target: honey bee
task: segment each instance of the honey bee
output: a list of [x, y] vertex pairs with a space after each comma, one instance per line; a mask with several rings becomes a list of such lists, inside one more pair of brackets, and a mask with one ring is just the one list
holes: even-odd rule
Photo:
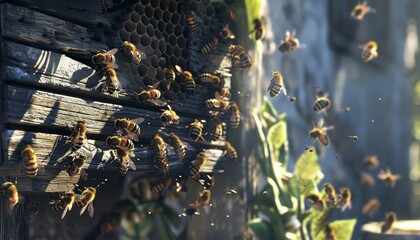
[[338, 240], [335, 236], [334, 232], [330, 225], [331, 224], [328, 224], [325, 226], [326, 240], [336, 240], [336, 239]]
[[375, 183], [375, 178], [374, 180], [373, 176], [366, 172], [362, 172], [361, 175], [361, 184], [365, 184], [369, 186], [373, 186]]
[[219, 33], [222, 38], [226, 40], [231, 39], [229, 40], [235, 39], [235, 36], [229, 27], [230, 26], [226, 26], [219, 32], [221, 33]]
[[207, 110], [212, 111], [226, 111], [229, 107], [229, 102], [223, 99], [217, 91], [216, 94], [216, 98], [208, 99], [206, 100], [204, 104]]
[[313, 108], [314, 110], [319, 113], [324, 112], [326, 115], [326, 110], [331, 107], [331, 101], [326, 95], [322, 97], [316, 97], [318, 98], [314, 101]]
[[185, 145], [178, 136], [174, 133], [170, 133], [168, 137], [168, 141], [169, 145], [173, 147], [176, 154], [177, 158], [181, 160], [185, 157], [186, 151], [186, 147]]
[[175, 111], [168, 105], [168, 109], [166, 110], [161, 110], [163, 111], [161, 115], [160, 114], [160, 119], [164, 125], [177, 125], [179, 122], [179, 117]]
[[237, 16], [236, 12], [232, 9], [226, 9], [228, 8], [224, 9], [224, 11], [222, 16], [231, 21], [236, 21], [237, 17]]
[[287, 97], [287, 91], [284, 84], [283, 79], [283, 78], [280, 72], [273, 72], [271, 82], [267, 90], [270, 94], [271, 97], [274, 97], [278, 95], [280, 91], [283, 92]]
[[232, 195], [237, 194], [237, 191], [232, 189], [231, 189], [227, 191], [226, 194], [227, 195]]
[[241, 114], [239, 110], [239, 106], [234, 102], [231, 102], [229, 106], [229, 110], [228, 111], [230, 112], [229, 119], [229, 123], [232, 128], [236, 128], [239, 126], [241, 119]]
[[351, 209], [351, 192], [349, 188], [341, 188], [340, 190], [340, 194], [338, 198], [337, 207], [341, 209], [341, 211], [343, 211], [347, 209], [347, 208]]
[[152, 146], [154, 149], [154, 163], [155, 167], [163, 171], [165, 176], [167, 172], [169, 167], [169, 165], [167, 155], [167, 150], [166, 145], [162, 137], [160, 137], [157, 133], [154, 138], [152, 140]]
[[11, 182], [10, 177], [7, 182], [6, 180], [0, 187], [0, 196], [5, 199], [6, 211], [9, 216], [12, 212], [12, 211], [16, 204], [23, 201], [23, 197], [18, 193], [18, 190], [16, 186], [17, 182], [17, 180], [16, 179], [14, 183]]
[[151, 191], [154, 192], [160, 192], [162, 191], [170, 185], [172, 181], [171, 178], [167, 177], [162, 177], [157, 180], [156, 183], [152, 184], [151, 187]]
[[137, 99], [139, 103], [149, 102], [154, 104], [158, 106], [164, 106], [165, 104], [163, 101], [159, 100], [162, 96], [162, 95], [161, 91], [155, 88], [149, 88], [151, 89], [144, 90], [137, 94]]
[[379, 161], [376, 155], [372, 155], [370, 156], [366, 156], [364, 159], [364, 164], [372, 168], [375, 168], [379, 166]]
[[335, 128], [333, 126], [325, 127], [323, 127], [324, 121], [322, 117], [317, 124], [313, 123], [313, 129], [309, 132], [309, 136], [313, 138], [315, 143], [315, 141], [319, 141], [322, 145], [327, 146], [329, 145], [329, 139], [326, 133], [328, 131]]
[[192, 73], [188, 71], [184, 71], [180, 66], [176, 65], [175, 68], [178, 74], [178, 76], [176, 79], [178, 82], [178, 78], [181, 84], [182, 89], [184, 89], [187, 94], [194, 94], [196, 90], [196, 84], [194, 79]]
[[147, 59], [146, 55], [141, 51], [133, 44], [127, 41], [124, 41], [122, 46], [121, 48], [123, 52], [130, 55], [133, 61], [136, 65], [138, 65], [140, 64], [142, 59]]
[[107, 145], [112, 148], [118, 148], [124, 151], [133, 151], [134, 149], [134, 143], [130, 140], [128, 136], [121, 136], [123, 137], [115, 136], [109, 136], [108, 138], [107, 136], [106, 143]]
[[86, 162], [87, 158], [86, 154], [82, 153], [84, 154], [79, 154], [73, 157], [72, 161], [67, 165], [66, 166], [66, 171], [69, 175], [70, 176], [74, 176], [78, 174], [81, 174], [81, 177], [85, 180], [87, 180], [87, 174], [82, 167], [83, 167], [84, 163]]
[[375, 10], [368, 5], [367, 1], [362, 2], [364, 3], [360, 3], [355, 6], [351, 13], [351, 17], [352, 17], [357, 20], [361, 21], [367, 13], [371, 12], [372, 13], [376, 12], [376, 10]]
[[371, 218], [374, 215], [380, 206], [380, 203], [378, 199], [370, 199], [369, 202], [366, 203], [362, 209], [362, 213], [370, 216]]
[[109, 153], [111, 153], [111, 163], [116, 163], [116, 166], [121, 176], [125, 175], [128, 172], [129, 168], [136, 170], [136, 166], [134, 162], [129, 158], [134, 156], [135, 155], [131, 152], [122, 150], [118, 148], [118, 149], [113, 150]]
[[71, 149], [73, 152], [79, 150], [83, 145], [88, 144], [87, 141], [86, 133], [87, 131], [87, 126], [85, 120], [80, 119], [76, 121], [76, 122], [72, 129], [71, 128], [72, 133], [69, 140], [66, 141], [66, 143], [72, 142], [72, 146]]
[[95, 54], [92, 58], [92, 62], [96, 65], [106, 64], [114, 68], [118, 68], [114, 54], [116, 54], [118, 50], [119, 49], [115, 48], [103, 53], [99, 53]]
[[198, 20], [198, 15], [193, 11], [188, 10], [185, 14], [187, 25], [191, 32], [198, 30], [198, 23], [197, 18]]
[[53, 210], [58, 211], [63, 211], [61, 217], [61, 219], [63, 219], [67, 213], [67, 212], [71, 210], [75, 201], [75, 194], [72, 190], [71, 192], [64, 192], [60, 193], [60, 197], [59, 200], [51, 200], [49, 203], [50, 206]]
[[387, 214], [386, 212], [386, 217], [384, 222], [382, 223], [381, 228], [381, 232], [384, 233], [389, 230], [392, 226], [397, 220], [397, 216], [395, 212], [388, 212]]
[[189, 204], [189, 208], [187, 209], [186, 210], [187, 214], [190, 215], [194, 214], [198, 209], [203, 207], [210, 202], [211, 196], [211, 191], [206, 189], [199, 193], [199, 196], [197, 200], [193, 203]]
[[201, 176], [198, 180], [198, 182], [202, 185], [204, 189], [209, 189], [214, 185], [214, 181], [213, 177], [207, 174], [203, 176]]
[[236, 160], [238, 155], [237, 156], [237, 152], [235, 148], [227, 141], [225, 143], [225, 147], [224, 156], [228, 158], [230, 160]]
[[26, 174], [30, 177], [34, 177], [37, 175], [38, 171], [41, 167], [42, 170], [43, 166], [42, 165], [38, 165], [38, 161], [37, 158], [36, 153], [33, 148], [29, 145], [26, 145], [21, 152], [21, 156], [23, 160], [24, 164], [24, 169]]
[[191, 161], [190, 169], [190, 173], [191, 173], [193, 179], [198, 181], [200, 177], [200, 170], [202, 166], [206, 163], [206, 155], [204, 151], [200, 151], [196, 157], [196, 159]]
[[119, 96], [119, 92], [121, 92], [121, 89], [119, 89], [120, 85], [120, 83], [117, 77], [117, 73], [116, 73], [115, 69], [110, 66], [106, 66], [103, 70], [102, 69], [104, 78], [101, 79], [98, 86], [102, 84], [106, 84], [105, 85], [102, 89], [102, 93], [106, 93], [114, 97], [118, 97]]
[[295, 102], [297, 100], [296, 97], [290, 97], [290, 102]]
[[165, 79], [171, 82], [175, 81], [176, 75], [176, 73], [174, 69], [172, 68], [165, 68], [164, 71]]
[[219, 96], [220, 95], [222, 99], [226, 100], [230, 100], [231, 98], [231, 93], [229, 89], [230, 88], [224, 87], [222, 87], [219, 92]]
[[217, 46], [219, 41], [217, 37], [213, 37], [211, 40], [203, 44], [203, 45], [200, 50], [202, 54], [207, 54], [211, 52], [216, 49]]
[[255, 33], [255, 40], [262, 40], [264, 38], [265, 34], [265, 25], [262, 19], [255, 19], [253, 22], [254, 26], [254, 30], [250, 33]]
[[297, 50], [297, 49], [305, 47], [305, 46], [300, 44], [299, 40], [296, 38], [295, 37], [296, 32], [294, 29], [292, 32], [286, 31], [285, 36], [286, 34], [285, 39], [284, 39], [280, 42], [280, 46], [278, 47], [279, 51], [283, 53], [288, 53]]
[[216, 141], [222, 139], [223, 137], [223, 124], [221, 120], [217, 118], [214, 118], [212, 121], [212, 127], [210, 131], [204, 134], [204, 135], [208, 135], [211, 137], [212, 141]]
[[397, 180], [401, 179], [400, 178], [400, 175], [393, 175], [390, 170], [388, 168], [386, 172], [381, 170], [379, 174], [378, 173], [378, 178], [381, 180], [385, 181], [386, 184], [391, 187], [395, 187]]
[[376, 42], [374, 41], [369, 41], [369, 42], [362, 46], [361, 45], [362, 51], [361, 58], [363, 62], [367, 62], [372, 60], [378, 57], [378, 53], [377, 51], [378, 47]]
[[324, 200], [317, 194], [312, 194], [306, 197], [308, 198], [308, 199], [313, 208], [319, 211], [323, 211], [324, 209]]
[[203, 83], [209, 83], [214, 87], [218, 89], [222, 88], [225, 84], [224, 80], [218, 76], [210, 73], [201, 73], [198, 78]]
[[138, 124], [141, 124], [146, 119], [142, 118], [138, 118], [130, 120], [131, 119], [123, 118], [119, 118], [114, 121], [114, 126], [117, 130], [119, 133], [125, 132], [132, 140], [137, 141], [139, 140], [139, 137], [141, 133], [141, 130]]
[[358, 136], [347, 136], [352, 139], [353, 142], [357, 142], [359, 140]]
[[74, 203], [77, 207], [81, 207], [80, 215], [82, 215], [85, 211], [87, 208], [90, 216], [91, 217], [93, 217], [94, 211], [93, 202], [95, 198], [96, 194], [96, 188], [92, 187], [88, 187], [87, 189], [85, 186], [85, 190], [80, 194], [76, 194]]
[[335, 207], [337, 204], [337, 198], [336, 194], [335, 189], [330, 183], [326, 183], [325, 185], [324, 183], [324, 191], [326, 195], [325, 194], [324, 200], [327, 205], [327, 206], [331, 207]]
[[253, 66], [253, 62], [251, 58], [247, 53], [245, 49], [240, 45], [230, 45], [228, 49], [229, 54], [230, 54], [232, 65], [232, 66], [237, 68], [244, 69], [250, 68]]
[[196, 141], [200, 138], [204, 141], [205, 141], [203, 137], [203, 123], [202, 123], [196, 119], [194, 119], [196, 120], [185, 127], [185, 128], [189, 128], [189, 133], [190, 137]]

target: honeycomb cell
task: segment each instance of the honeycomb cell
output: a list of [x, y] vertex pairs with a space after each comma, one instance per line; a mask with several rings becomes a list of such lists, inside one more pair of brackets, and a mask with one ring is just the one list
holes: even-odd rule
[[168, 55], [172, 55], [173, 51], [173, 47], [170, 45], [166, 45], [166, 49], [165, 53]]
[[142, 35], [140, 41], [141, 45], [144, 46], [149, 46], [151, 42], [150, 37], [146, 35]]
[[163, 21], [159, 21], [157, 27], [160, 32], [163, 32], [165, 29], [166, 25]]
[[148, 37], [153, 37], [154, 35], [154, 29], [152, 25], [148, 25], [146, 28], [146, 33], [150, 36]]
[[209, 5], [208, 7], [207, 5], [206, 11], [206, 15], [209, 17], [213, 17], [215, 14], [215, 10], [213, 6]]
[[170, 36], [168, 41], [170, 45], [174, 47], [175, 46], [177, 46], [177, 38], [173, 35]]
[[135, 6], [135, 10], [139, 15], [143, 15], [144, 13], [144, 6], [142, 4], [138, 4]]
[[174, 31], [174, 25], [170, 23], [168, 23], [167, 25], [166, 23], [165, 33], [169, 35], [173, 33]]
[[136, 23], [140, 21], [140, 16], [141, 18], [140, 14], [139, 14], [136, 12], [132, 12], [130, 16], [130, 20], [134, 23]]
[[159, 1], [157, 0], [153, 0], [153, 2], [152, 0], [150, 4], [151, 6], [152, 7], [156, 9], [159, 5]]
[[181, 48], [185, 48], [186, 44], [186, 39], [183, 37], [179, 37], [177, 40], [177, 45]]
[[188, 50], [184, 48], [183, 48], [181, 52], [181, 57], [185, 59], [188, 59]]
[[158, 49], [159, 41], [156, 37], [153, 37], [151, 40], [151, 45], [150, 45], [154, 50]]
[[152, 18], [150, 20], [150, 24], [155, 28], [157, 28], [158, 22], [156, 19]]
[[145, 14], [148, 18], [152, 18], [154, 14], [154, 11], [152, 7], [150, 6], [146, 6], [144, 10]]
[[170, 22], [171, 18], [171, 13], [168, 11], [164, 11], [166, 12], [163, 12], [162, 20], [167, 23], [168, 22]]
[[157, 68], [159, 67], [159, 58], [155, 55], [154, 54], [151, 58], [151, 63], [152, 67]]
[[161, 0], [160, 5], [160, 9], [165, 10], [168, 8], [169, 2], [168, 0]]
[[156, 74], [156, 68], [150, 67], [148, 69], [148, 74], [147, 75], [153, 78]]
[[164, 39], [160, 39], [162, 40], [159, 40], [159, 46], [158, 47], [161, 52], [165, 52], [166, 50], [166, 43]]
[[140, 43], [140, 36], [136, 33], [131, 33], [130, 36], [130, 42], [134, 44], [135, 44], [135, 45]]
[[194, 1], [190, 3], [190, 10], [196, 12], [199, 10], [198, 3]]
[[144, 15], [142, 16], [141, 17], [141, 22], [146, 26], [150, 24], [149, 18]]
[[175, 25], [179, 24], [181, 19], [181, 15], [175, 12], [175, 14], [174, 12], [171, 18], [171, 23]]
[[191, 33], [189, 29], [188, 28], [184, 28], [183, 33], [184, 38], [188, 38], [189, 37]]
[[130, 35], [131, 34], [124, 29], [120, 29], [119, 34], [122, 41], [129, 41]]
[[143, 79], [143, 84], [146, 86], [152, 86], [154, 85], [154, 81], [152, 77], [148, 76], [145, 76]]
[[177, 64], [178, 62], [178, 58], [176, 56], [172, 55], [169, 59], [170, 59], [170, 63], [174, 66], [179, 64]]
[[[144, 5], [148, 5], [150, 2], [150, 0], [141, 0], [141, 4]], [[157, 0], [153, 0], [155, 1]]]
[[168, 6], [168, 10], [171, 12], [175, 12], [177, 10], [177, 6], [176, 1], [170, 1]]
[[179, 58], [180, 56], [181, 58], [181, 49], [177, 46], [173, 48], [173, 55]]
[[184, 58], [179, 58], [177, 64], [183, 69], [187, 69], [188, 65], [188, 63], [186, 59]]
[[144, 65], [142, 64], [137, 67], [138, 73], [141, 77], [142, 75], [142, 77], [147, 75], [147, 67]]
[[174, 33], [176, 37], [178, 37], [182, 36], [183, 32], [183, 28], [178, 24], [176, 25], [175, 26]]
[[155, 78], [159, 81], [163, 79], [164, 79], [165, 76], [164, 71], [163, 69], [159, 68], [156, 69], [156, 74]]
[[155, 9], [154, 15], [154, 19], [159, 20], [162, 18], [163, 14], [162, 10], [160, 9]]
[[164, 68], [166, 64], [166, 62], [167, 62], [165, 58], [161, 58], [159, 61], [159, 66], [162, 68]]
[[146, 26], [144, 24], [140, 23], [137, 24], [137, 28], [136, 32], [140, 35], [142, 35], [146, 33]]
[[153, 55], [154, 51], [152, 47], [148, 46], [145, 46], [144, 51], [144, 53], [148, 56], [149, 56]]
[[135, 31], [137, 26], [136, 25], [136, 24], [131, 21], [126, 21], [124, 25], [124, 27], [127, 32], [131, 32]]

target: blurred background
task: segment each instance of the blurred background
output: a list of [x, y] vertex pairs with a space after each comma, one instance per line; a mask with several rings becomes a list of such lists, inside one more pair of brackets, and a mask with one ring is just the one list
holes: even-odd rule
[[[420, 215], [420, 119], [420, 90], [419, 44], [418, 31], [420, 2], [415, 0], [368, 0], [369, 5], [377, 11], [367, 14], [363, 21], [355, 21], [349, 14], [360, 1], [307, 0], [225, 0], [227, 6], [235, 10], [238, 16], [237, 22], [232, 27], [239, 43], [246, 47], [254, 61], [254, 66], [249, 70], [233, 72], [233, 96], [242, 106], [243, 121], [241, 130], [229, 134], [228, 138], [236, 147], [240, 156], [237, 162], [226, 165], [225, 173], [214, 175], [215, 183], [210, 204], [201, 210], [199, 215], [188, 217], [183, 216], [183, 208], [196, 199], [201, 188], [191, 181], [187, 185], [188, 191], [164, 196], [148, 193], [148, 183], [141, 183], [136, 191], [139, 197], [135, 200], [130, 199], [130, 184], [139, 179], [133, 172], [121, 177], [113, 173], [90, 173], [89, 177], [99, 180], [108, 179], [108, 183], [99, 190], [95, 200], [95, 217], [70, 215], [60, 222], [60, 212], [52, 212], [46, 204], [40, 204], [38, 214], [31, 216], [29, 233], [30, 239], [177, 239], [251, 239], [255, 237], [246, 226], [248, 221], [260, 214], [249, 206], [252, 198], [261, 191], [266, 181], [257, 162], [256, 146], [250, 114], [260, 106], [267, 91], [272, 72], [277, 70], [282, 73], [289, 96], [295, 96], [297, 100], [292, 103], [282, 94], [271, 100], [278, 113], [286, 113], [289, 163], [286, 170], [293, 172], [295, 162], [308, 146], [315, 145], [308, 135], [313, 123], [324, 117], [326, 125], [336, 127], [329, 134], [331, 141], [330, 147], [320, 149], [319, 161], [324, 177], [319, 186], [330, 181], [336, 188], [349, 187], [352, 192], [352, 208], [344, 212], [332, 211], [328, 219], [358, 219], [352, 239], [359, 239], [362, 224], [372, 221], [383, 221], [386, 212], [395, 211], [400, 219], [418, 219]], [[278, 46], [288, 30], [296, 29], [296, 36], [306, 47], [288, 54], [279, 53]], [[333, 104], [327, 115], [319, 114], [312, 110], [313, 103], [317, 96], [317, 88], [328, 94]], [[248, 37], [254, 15], [262, 17], [266, 25], [266, 35], [263, 41], [255, 41]], [[367, 63], [362, 62], [360, 45], [372, 40], [377, 41], [379, 58]], [[380, 170], [390, 170], [401, 177], [394, 188], [390, 188], [377, 178]], [[379, 210], [371, 217], [361, 214], [362, 207], [372, 198], [377, 198], [381, 203]], [[379, 167], [368, 171], [363, 163], [365, 156], [376, 155], [380, 162]], [[374, 186], [361, 185], [362, 172], [368, 172], [377, 180]], [[31, 201], [44, 203], [49, 201], [50, 196], [36, 196]], [[102, 234], [108, 225], [117, 226], [110, 234]], [[227, 196], [226, 191], [234, 189], [239, 193], [233, 196]], [[358, 136], [358, 142], [353, 141], [348, 136]], [[115, 213], [119, 216], [117, 224], [114, 220]], [[344, 111], [348, 107], [352, 111]]]

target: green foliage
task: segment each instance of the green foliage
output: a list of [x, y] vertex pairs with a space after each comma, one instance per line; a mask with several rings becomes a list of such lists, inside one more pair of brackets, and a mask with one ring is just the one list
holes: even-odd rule
[[[257, 146], [258, 150], [257, 158], [263, 175], [265, 176], [266, 184], [261, 191], [251, 202], [253, 209], [265, 216], [267, 220], [259, 218], [251, 220], [248, 225], [254, 232], [258, 239], [289, 239], [290, 232], [297, 229], [290, 226], [290, 219], [297, 219], [301, 222], [299, 239], [303, 239], [307, 240], [307, 225], [311, 222], [311, 239], [322, 239], [322, 233], [325, 239], [325, 227], [327, 223], [327, 219], [330, 209], [326, 205], [324, 210], [320, 211], [310, 208], [310, 215], [303, 214], [306, 210], [304, 204], [304, 199], [311, 194], [319, 194], [317, 186], [323, 177], [323, 176], [316, 151], [305, 151], [298, 159], [293, 173], [289, 173], [286, 168], [287, 164], [288, 147], [287, 136], [287, 123], [285, 114], [278, 114], [274, 107], [268, 99], [264, 97], [264, 103], [258, 112], [252, 114], [253, 119], [256, 127], [255, 133], [258, 138]], [[350, 239], [355, 222], [355, 220], [344, 220], [331, 223], [332, 228], [345, 228], [344, 233], [340, 233], [340, 239]]]
[[[347, 220], [338, 220], [330, 223], [329, 225], [331, 228], [335, 239], [346, 240], [350, 240], [353, 232], [354, 227], [356, 223], [356, 219], [351, 219]], [[322, 240], [326, 239], [326, 234], [325, 230], [323, 230], [316, 236], [315, 240]]]
[[261, 5], [261, 0], [245, 0], [245, 4], [247, 12], [247, 17], [249, 30], [250, 32], [253, 28], [253, 20], [257, 18], [261, 18], [261, 11], [260, 13]]

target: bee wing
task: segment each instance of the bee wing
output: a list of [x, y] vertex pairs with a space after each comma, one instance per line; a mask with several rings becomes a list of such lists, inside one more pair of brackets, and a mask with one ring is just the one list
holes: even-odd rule
[[67, 205], [63, 211], [62, 216], [61, 214], [61, 219], [63, 219], [67, 213], [68, 211], [68, 209], [69, 211], [71, 207], [69, 206], [71, 205]]
[[179, 65], [175, 65], [175, 68], [178, 73], [183, 73], [183, 70], [182, 69]]
[[139, 141], [138, 135], [135, 133], [126, 128], [124, 128], [124, 129], [131, 140], [138, 141]]
[[117, 67], [119, 66], [115, 63], [109, 62], [111, 63], [107, 63], [107, 64], [115, 69], [119, 68]]
[[151, 103], [152, 103], [157, 106], [162, 106], [162, 107], [166, 105], [166, 102], [163, 101], [158, 99], [148, 99], [150, 100], [146, 100]]
[[136, 170], [136, 166], [132, 159], [130, 157], [128, 160], [128, 164], [129, 166], [132, 170]]
[[81, 194], [76, 194], [75, 197], [75, 202], [79, 202], [85, 198], [85, 195]]
[[143, 52], [137, 48], [137, 52], [141, 59], [147, 59], [147, 55]]
[[140, 124], [144, 122], [146, 120], [144, 118], [140, 117], [138, 118], [130, 120], [136, 123], [136, 124]]
[[88, 208], [88, 210], [90, 217], [93, 217], [94, 213], [94, 209], [93, 202], [89, 202], [91, 203], [87, 204]]
[[88, 179], [88, 175], [85, 170], [86, 169], [81, 169], [80, 173], [80, 177], [85, 181], [89, 180]]
[[324, 125], [324, 120], [322, 117], [318, 122], [317, 127], [320, 128]]
[[43, 173], [45, 173], [45, 165], [38, 163], [38, 172]]
[[115, 48], [111, 49], [104, 53], [107, 54], [113, 55], [116, 54], [118, 52], [118, 48]]
[[89, 202], [88, 204], [87, 204], [81, 209], [80, 214], [81, 216], [83, 214], [90, 204]]
[[202, 24], [204, 23], [203, 19], [200, 15], [193, 11], [191, 11], [191, 13], [196, 20], [198, 22]]

